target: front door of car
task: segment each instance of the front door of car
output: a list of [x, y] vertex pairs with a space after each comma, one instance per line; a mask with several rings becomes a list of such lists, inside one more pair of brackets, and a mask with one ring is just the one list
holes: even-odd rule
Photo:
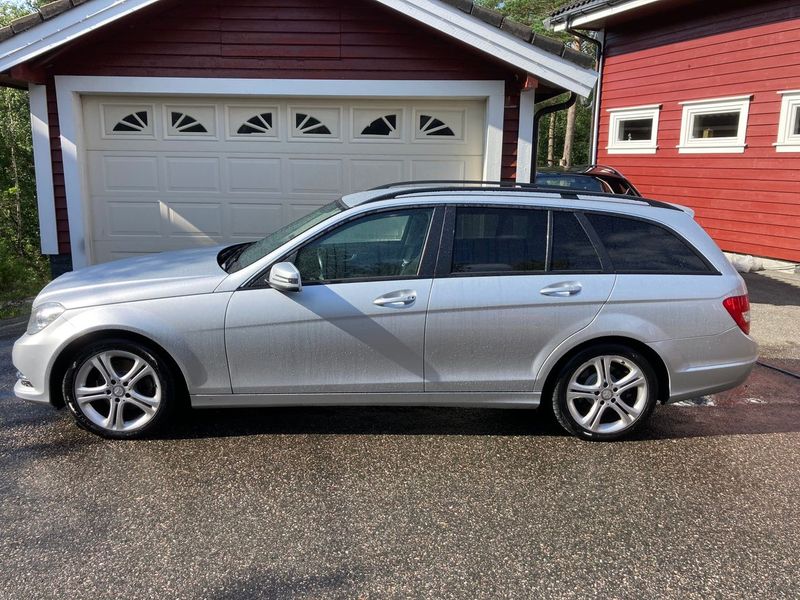
[[534, 387], [537, 360], [554, 349], [556, 345], [592, 322], [612, 291], [615, 275], [603, 272], [603, 264], [579, 218], [573, 212], [519, 207], [471, 207], [451, 207], [446, 218], [440, 255], [430, 299], [426, 331], [426, 392], [531, 391]]
[[262, 282], [234, 293], [226, 314], [226, 345], [234, 393], [300, 393], [419, 392], [423, 390], [423, 358], [424, 326], [436, 248], [443, 209], [424, 207], [381, 211], [358, 217], [324, 233], [281, 260], [295, 263], [302, 278], [302, 291], [284, 292], [269, 287]]

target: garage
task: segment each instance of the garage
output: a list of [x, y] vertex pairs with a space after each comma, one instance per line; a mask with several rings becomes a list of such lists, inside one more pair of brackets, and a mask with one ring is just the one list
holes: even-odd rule
[[95, 263], [143, 254], [182, 248], [248, 240], [261, 237], [321, 205], [348, 193], [394, 181], [435, 178], [480, 180], [483, 170], [486, 101], [463, 101], [276, 98], [213, 98], [169, 96], [86, 96], [82, 102], [89, 201], [88, 222], [91, 257]]

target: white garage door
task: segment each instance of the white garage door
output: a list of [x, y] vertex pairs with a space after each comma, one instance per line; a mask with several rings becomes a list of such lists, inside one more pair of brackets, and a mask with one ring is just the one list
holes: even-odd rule
[[478, 179], [482, 178], [485, 125], [485, 101], [431, 101], [270, 99], [86, 96], [83, 101], [87, 174], [89, 184], [90, 258], [95, 263], [146, 253], [259, 238], [340, 195], [394, 181], [418, 179]]

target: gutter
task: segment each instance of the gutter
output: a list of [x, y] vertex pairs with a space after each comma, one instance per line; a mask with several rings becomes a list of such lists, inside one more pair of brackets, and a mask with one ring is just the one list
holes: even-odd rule
[[[596, 54], [596, 63], [595, 67], [598, 73], [597, 82], [594, 89], [594, 101], [592, 121], [592, 127], [590, 151], [590, 164], [597, 164], [597, 160], [599, 148], [599, 124], [602, 84], [604, 61], [604, 45], [601, 40], [585, 34], [572, 28], [570, 21], [567, 21], [565, 31], [581, 40], [582, 40], [595, 46]], [[604, 29], [603, 32], [598, 34], [604, 36]]]
[[575, 92], [571, 92], [569, 97], [564, 102], [542, 107], [534, 113], [532, 137], [531, 143], [533, 160], [532, 160], [529, 183], [535, 183], [535, 179], [536, 175], [538, 158], [539, 127], [542, 117], [562, 110], [566, 110], [576, 103], [578, 96]]

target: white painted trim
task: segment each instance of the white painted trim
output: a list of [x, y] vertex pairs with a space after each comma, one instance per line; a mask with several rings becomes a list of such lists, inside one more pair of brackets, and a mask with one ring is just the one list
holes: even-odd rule
[[611, 16], [636, 9], [651, 4], [661, 1], [662, 0], [633, 0], [628, 2], [624, 2], [608, 8], [587, 14], [581, 15], [574, 18], [569, 18], [565, 21], [552, 26], [553, 30], [557, 32], [564, 31], [567, 27], [576, 28], [586, 27], [599, 22]]
[[29, 92], [30, 112], [38, 212], [41, 252], [49, 255], [58, 254], [57, 228], [51, 154], [50, 133], [46, 89], [45, 85], [29, 84]]
[[[740, 96], [702, 100], [695, 100], [678, 103], [683, 106], [681, 123], [680, 142], [677, 147], [680, 154], [689, 154], [744, 153], [746, 146], [746, 137], [749, 108], [753, 94]], [[693, 123], [695, 116], [737, 111], [740, 113], [737, 135], [723, 138], [696, 138], [692, 137]]]
[[[657, 142], [660, 111], [662, 104], [652, 104], [648, 105], [626, 108], [620, 108], [606, 109], [609, 114], [608, 143], [606, 150], [609, 155], [618, 154], [655, 154], [658, 148]], [[622, 122], [632, 120], [640, 120], [649, 118], [652, 122], [651, 137], [647, 140], [620, 140], [617, 135]]]
[[517, 150], [517, 161], [516, 182], [527, 183], [531, 181], [533, 157], [537, 154], [533, 146], [533, 129], [535, 105], [535, 89], [523, 90], [520, 95], [519, 110], [519, 124]]
[[14, 66], [44, 53], [152, 4], [159, 0], [91, 0], [70, 9], [59, 15], [37, 25], [28, 30], [15, 35], [0, 44], [0, 71], [6, 71]]
[[532, 74], [536, 77], [586, 97], [591, 91], [597, 78], [597, 73], [590, 69], [586, 69], [531, 44], [509, 33], [482, 21], [441, 0], [376, 0], [379, 2], [422, 23], [496, 58]]
[[597, 164], [598, 159], [600, 132], [600, 119], [602, 100], [602, 95], [603, 77], [605, 66], [605, 52], [603, 51], [605, 47], [605, 29], [596, 33], [596, 38], [600, 45], [601, 50], [599, 59], [598, 72], [598, 79], [595, 87], [593, 101], [593, 109], [591, 141], [590, 158], [590, 164]]
[[800, 120], [800, 90], [782, 91], [778, 92], [782, 97], [777, 140], [774, 144], [777, 153], [795, 153], [800, 152], [800, 134], [793, 133], [797, 125], [797, 121]]
[[87, 94], [116, 94], [143, 95], [152, 94], [206, 96], [256, 96], [283, 97], [300, 96], [311, 97], [485, 99], [487, 104], [484, 164], [484, 180], [499, 180], [501, 176], [505, 86], [504, 81], [348, 80], [234, 79], [193, 78], [120, 77], [57, 76], [55, 80], [57, 96], [65, 183], [72, 252], [73, 268], [78, 269], [92, 263], [91, 250], [88, 246], [85, 232], [91, 231], [83, 200], [89, 196], [82, 156], [82, 142], [83, 122], [81, 96]]
[[[536, 77], [584, 96], [589, 95], [598, 74], [546, 51], [494, 26], [484, 22], [440, 0], [376, 0], [382, 4], [500, 60], [532, 74]], [[16, 65], [55, 48], [87, 33], [152, 4], [159, 0], [91, 0], [0, 43], [0, 71], [5, 71]]]
[[679, 102], [678, 104], [682, 106], [707, 105], [718, 103], [749, 101], [754, 97], [751, 93], [746, 95], [743, 95], [727, 97], [707, 99], [702, 99]]

